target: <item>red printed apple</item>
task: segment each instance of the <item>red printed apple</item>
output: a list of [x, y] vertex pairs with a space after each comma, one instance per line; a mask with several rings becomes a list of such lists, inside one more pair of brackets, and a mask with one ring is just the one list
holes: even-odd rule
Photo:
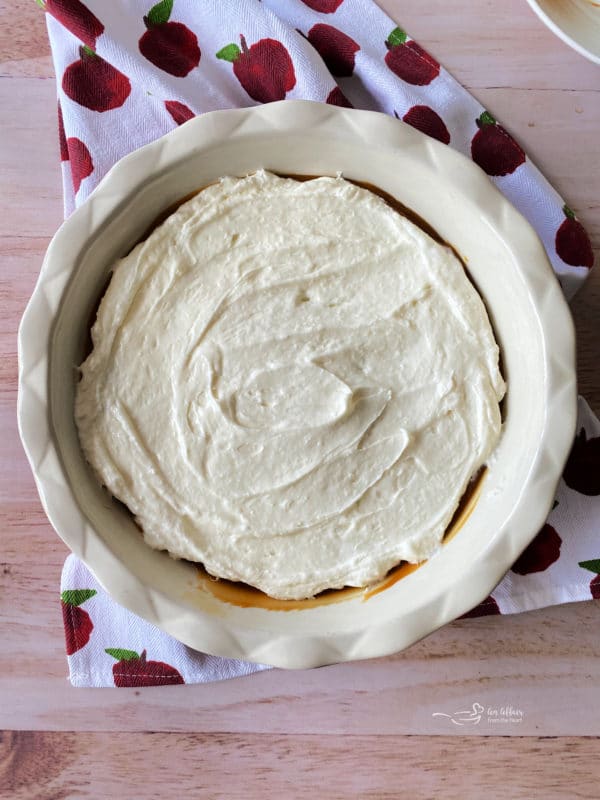
[[95, 53], [86, 45], [80, 47], [80, 59], [69, 65], [65, 70], [62, 81], [62, 87], [66, 95], [72, 100], [85, 107], [98, 112], [103, 112], [117, 108], [123, 105], [131, 91], [131, 84], [127, 77]]
[[89, 589], [74, 589], [61, 592], [61, 604], [65, 634], [67, 655], [72, 655], [87, 644], [94, 626], [88, 613], [79, 606], [98, 593], [94, 590]]
[[407, 41], [407, 33], [397, 26], [390, 34], [385, 43], [388, 51], [385, 57], [385, 62], [391, 71], [406, 82], [415, 85], [426, 85], [432, 82], [439, 74], [440, 66], [437, 61], [414, 41]]
[[555, 241], [555, 249], [560, 258], [566, 263], [573, 266], [581, 266], [589, 268], [593, 266], [594, 257], [590, 240], [587, 233], [570, 208], [564, 204], [563, 209], [565, 219], [557, 230]]
[[326, 99], [326, 103], [343, 107], [352, 108], [354, 107], [350, 101], [348, 100], [339, 87], [335, 87], [328, 95]]
[[355, 63], [355, 54], [360, 50], [360, 46], [350, 37], [333, 26], [322, 24], [316, 24], [309, 30], [307, 38], [310, 43], [317, 51], [333, 76], [340, 77], [348, 77], [353, 74]]
[[233, 70], [241, 85], [252, 99], [264, 103], [285, 99], [286, 93], [296, 85], [296, 79], [292, 61], [286, 49], [279, 41], [269, 38], [262, 39], [248, 48], [245, 37], [240, 35], [241, 49], [235, 44], [229, 44], [216, 53], [217, 58], [233, 63]]
[[195, 116], [194, 112], [186, 105], [178, 101], [165, 101], [164, 105], [169, 114], [177, 125], [182, 125], [182, 124]]
[[343, 2], [343, 0], [302, 0], [308, 7], [318, 12], [330, 14], [335, 12]]
[[93, 171], [94, 167], [92, 159], [88, 149], [84, 143], [79, 139], [74, 137], [67, 138], [67, 144], [74, 191], [76, 195], [78, 191], [82, 180], [90, 175]]
[[38, 4], [62, 24], [69, 31], [91, 49], [95, 49], [97, 39], [105, 30], [104, 26], [96, 16], [79, 0], [37, 0]]
[[146, 660], [146, 649], [140, 654], [134, 651], [118, 648], [108, 648], [104, 651], [118, 661], [112, 668], [115, 687], [141, 687], [167, 685], [184, 684], [184, 680], [177, 669], [163, 662]]
[[436, 139], [445, 144], [450, 143], [450, 134], [442, 118], [432, 109], [428, 106], [424, 105], [415, 105], [409, 109], [402, 119], [407, 123], [424, 133]]
[[593, 559], [591, 560], [579, 562], [579, 566], [596, 574], [590, 583], [590, 591], [593, 599], [600, 599], [600, 559]]
[[582, 428], [575, 439], [564, 470], [563, 475], [566, 484], [572, 489], [588, 496], [595, 496], [600, 495], [600, 437], [592, 437], [588, 440], [586, 430]]
[[160, 69], [176, 77], [184, 77], [200, 63], [201, 53], [196, 35], [184, 24], [177, 22], [169, 21], [173, 6], [173, 0], [162, 0], [153, 6], [143, 19], [147, 29], [139, 41], [139, 49], [143, 56]]
[[524, 575], [544, 571], [555, 562], [559, 559], [562, 540], [558, 533], [550, 524], [546, 523], [537, 535], [513, 565], [511, 569], [517, 574]]
[[69, 154], [65, 132], [62, 111], [61, 106], [59, 101], [58, 106], [58, 127], [59, 139], [60, 153], [61, 161], [65, 161], [69, 160]]
[[524, 151], [505, 130], [500, 126], [489, 112], [484, 111], [476, 121], [479, 130], [475, 135], [471, 143], [471, 150], [472, 158], [489, 176], [503, 176], [513, 173], [526, 159]]
[[476, 617], [492, 615], [499, 615], [501, 612], [495, 599], [490, 595], [480, 603], [468, 612], [462, 615], [459, 619], [475, 618]]

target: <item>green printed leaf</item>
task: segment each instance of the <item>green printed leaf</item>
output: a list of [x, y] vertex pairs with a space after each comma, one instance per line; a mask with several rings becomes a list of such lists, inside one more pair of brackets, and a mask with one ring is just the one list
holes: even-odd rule
[[161, 0], [151, 8], [144, 20], [147, 27], [157, 26], [168, 22], [173, 8], [173, 0]]
[[394, 46], [403, 44], [407, 40], [407, 35], [405, 31], [398, 27], [396, 27], [390, 34], [388, 37], [387, 42], [388, 45]]
[[488, 111], [484, 111], [479, 118], [479, 122], [483, 125], [496, 125], [496, 120]]
[[600, 557], [599, 559], [595, 559], [579, 562], [579, 566], [592, 572], [600, 575]]
[[227, 45], [220, 50], [216, 53], [216, 57], [222, 60], [225, 60], [229, 62], [233, 62], [237, 60], [241, 54], [241, 50], [236, 44], [232, 43]]
[[123, 661], [137, 660], [140, 658], [139, 654], [135, 651], [125, 649], [117, 648], [106, 648], [105, 652], [117, 660], [120, 661], [125, 660]]
[[574, 212], [569, 206], [565, 204], [563, 207], [563, 211], [566, 217], [573, 220], [577, 218]]
[[76, 589], [72, 590], [66, 590], [61, 593], [61, 599], [65, 604], [73, 606], [78, 606], [98, 593], [96, 590], [88, 589]]

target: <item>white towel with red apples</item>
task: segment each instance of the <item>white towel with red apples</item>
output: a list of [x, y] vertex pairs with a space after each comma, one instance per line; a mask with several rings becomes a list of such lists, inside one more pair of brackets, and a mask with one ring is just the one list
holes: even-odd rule
[[[594, 260], [589, 238], [574, 213], [540, 173], [507, 130], [441, 67], [434, 55], [428, 53], [370, 0], [203, 0], [202, 5], [192, 0], [132, 0], [110, 3], [98, 0], [38, 0], [46, 12], [58, 87], [60, 148], [64, 182], [65, 214], [84, 201], [112, 165], [123, 156], [204, 111], [296, 98], [380, 111], [395, 116], [472, 158], [533, 225], [541, 238], [566, 295], [570, 298], [585, 278]], [[113, 602], [79, 560], [70, 555], [62, 573], [61, 597], [71, 681], [76, 686], [141, 686], [202, 682], [248, 674], [264, 667], [209, 656], [191, 650]], [[577, 437], [549, 520], [490, 597], [472, 615], [512, 613], [559, 603], [588, 599], [600, 595], [600, 424], [581, 399]]]

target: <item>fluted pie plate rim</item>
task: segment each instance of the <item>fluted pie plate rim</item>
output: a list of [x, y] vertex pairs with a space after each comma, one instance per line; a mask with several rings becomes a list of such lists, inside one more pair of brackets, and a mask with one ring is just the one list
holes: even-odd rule
[[530, 6], [544, 24], [557, 36], [578, 53], [596, 64], [600, 64], [600, 5], [597, 0], [560, 0], [527, 0]]
[[[118, 162], [89, 197], [59, 229], [48, 249], [36, 288], [24, 314], [19, 331], [19, 429], [45, 511], [59, 536], [87, 565], [114, 600], [191, 647], [210, 653], [292, 669], [385, 655], [400, 650], [473, 608], [491, 591], [541, 527], [550, 508], [575, 430], [576, 390], [573, 326], [568, 308], [538, 236], [477, 165], [445, 145], [386, 115], [303, 101], [284, 101], [251, 108], [212, 112], [196, 118]], [[81, 453], [73, 418], [73, 394], [92, 315], [115, 259], [125, 254], [163, 211], [180, 199], [226, 174], [245, 175], [260, 168], [291, 175], [336, 175], [377, 185], [421, 216], [460, 252], [485, 302], [501, 348], [508, 386], [502, 437], [489, 465], [476, 506], [458, 534], [418, 569], [378, 593], [351, 593], [338, 602], [268, 609], [226, 602], [205, 589], [195, 566], [148, 548], [129, 517], [97, 484]]]

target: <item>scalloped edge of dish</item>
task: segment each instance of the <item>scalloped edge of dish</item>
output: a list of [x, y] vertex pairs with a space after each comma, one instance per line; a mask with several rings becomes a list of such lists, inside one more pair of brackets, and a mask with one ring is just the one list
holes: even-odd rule
[[589, 25], [591, 19], [588, 13], [574, 5], [572, 7], [572, 26], [568, 31], [553, 15], [545, 0], [527, 0], [529, 5], [543, 23], [559, 38], [581, 55], [596, 64], [600, 64], [600, 8], [597, 9], [598, 17], [597, 33], [598, 39], [598, 47], [597, 52], [591, 50], [577, 39], [577, 34], [579, 27], [576, 22], [580, 19], [581, 25]]
[[[576, 419], [575, 347], [572, 319], [541, 243], [533, 229], [475, 164], [451, 149], [382, 114], [344, 109], [306, 101], [284, 101], [263, 106], [208, 113], [192, 120], [158, 140], [130, 154], [113, 167], [86, 202], [63, 225], [48, 248], [36, 288], [24, 314], [19, 331], [19, 429], [45, 511], [57, 532], [117, 602], [195, 649], [288, 668], [305, 668], [343, 661], [387, 655], [400, 650], [471, 609], [491, 591], [544, 522], [571, 445]], [[461, 191], [476, 197], [487, 220], [500, 234], [531, 254], [525, 277], [543, 327], [546, 382], [546, 414], [542, 438], [521, 497], [504, 528], [461, 573], [462, 591], [432, 591], [409, 616], [400, 609], [394, 619], [376, 620], [358, 630], [333, 633], [328, 629], [315, 632], [293, 622], [296, 613], [288, 614], [289, 628], [284, 631], [245, 626], [246, 615], [205, 613], [169, 597], [134, 574], [112, 551], [81, 511], [63, 469], [49, 419], [49, 340], [61, 297], [75, 266], [63, 257], [62, 244], [68, 241], [74, 253], [155, 170], [162, 170], [180, 158], [183, 151], [268, 132], [279, 135], [304, 129], [313, 131], [332, 122], [348, 129], [356, 140], [368, 145], [375, 138], [389, 146], [409, 146], [414, 154], [448, 175], [460, 167]]]

